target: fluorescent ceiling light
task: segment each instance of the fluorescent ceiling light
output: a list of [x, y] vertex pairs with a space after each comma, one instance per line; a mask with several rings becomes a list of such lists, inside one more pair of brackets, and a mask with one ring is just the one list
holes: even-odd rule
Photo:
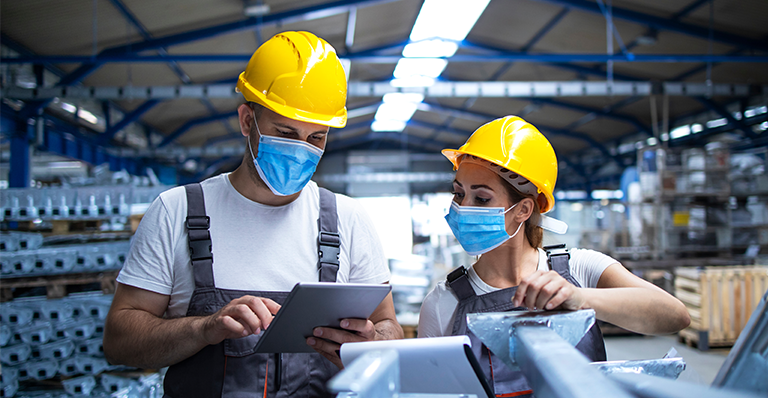
[[690, 125], [683, 125], [685, 126], [681, 126], [674, 129], [670, 132], [670, 137], [671, 139], [675, 139], [686, 136], [690, 134], [691, 134], [691, 130]]
[[414, 24], [410, 37], [411, 41], [417, 41], [432, 38], [440, 38], [458, 41], [463, 41], [487, 6], [490, 0], [425, 0]]
[[418, 59], [410, 58], [401, 58], [398, 62], [394, 71], [394, 78], [407, 78], [415, 76], [422, 76], [432, 78], [437, 78], [443, 71], [447, 64], [447, 60], [434, 58], [422, 58]]
[[394, 79], [390, 81], [390, 85], [394, 87], [429, 87], [435, 84], [435, 80], [436, 79], [422, 76], [413, 76], [411, 77]]
[[438, 39], [426, 40], [407, 44], [401, 54], [405, 57], [450, 57], [454, 55], [458, 48], [457, 43], [450, 41], [446, 41]]
[[403, 131], [407, 123], [403, 121], [389, 120], [376, 120], [371, 124], [371, 129], [375, 132], [395, 131], [398, 132]]
[[702, 125], [697, 123], [698, 124], [695, 124], [691, 125], [691, 132], [695, 134], [700, 132], [703, 131], [703, 127]]
[[374, 117], [377, 120], [387, 120], [408, 121], [413, 115], [417, 109], [417, 104], [408, 102], [399, 102], [397, 103], [384, 103], [380, 105]]
[[267, 4], [253, 4], [251, 5], [247, 5], [244, 9], [244, 15], [251, 17], [262, 16], [270, 13], [270, 6]]
[[81, 110], [78, 110], [78, 117], [92, 124], [96, 124], [98, 123], [98, 119], [95, 115], [88, 111], [83, 109], [79, 109]]
[[706, 123], [707, 127], [710, 128], [714, 128], [726, 125], [728, 122], [726, 118], [721, 118], [719, 119], [711, 120]]
[[60, 105], [61, 109], [62, 109], [70, 113], [74, 113], [77, 109], [75, 106], [69, 103], [65, 102], [61, 102]]
[[424, 100], [424, 95], [419, 93], [388, 93], [383, 96], [383, 102], [386, 103], [406, 102], [419, 103]]

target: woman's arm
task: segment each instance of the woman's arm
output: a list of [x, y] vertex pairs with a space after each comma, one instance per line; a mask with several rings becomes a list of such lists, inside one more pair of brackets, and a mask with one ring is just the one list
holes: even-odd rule
[[543, 309], [567, 309], [574, 310], [591, 308], [595, 310], [597, 319], [605, 321], [634, 332], [645, 334], [666, 334], [676, 332], [690, 325], [690, 317], [684, 305], [677, 299], [656, 286], [632, 274], [619, 263], [614, 263], [606, 268], [598, 281], [597, 288], [578, 288], [567, 281], [554, 271], [537, 271], [523, 279], [513, 299], [514, 305]]

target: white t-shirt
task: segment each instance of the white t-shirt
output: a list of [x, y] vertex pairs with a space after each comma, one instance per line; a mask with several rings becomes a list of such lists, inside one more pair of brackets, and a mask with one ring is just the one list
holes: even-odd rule
[[[418, 337], [428, 337], [451, 336], [455, 313], [458, 303], [458, 299], [454, 292], [446, 285], [446, 281], [441, 281], [424, 299], [420, 313], [418, 329]], [[615, 259], [596, 251], [583, 249], [573, 249], [569, 251], [571, 256], [569, 261], [570, 273], [582, 287], [595, 288], [604, 270], [611, 264], [618, 263]], [[471, 266], [468, 270], [468, 278], [475, 294], [481, 295], [500, 290], [485, 283]], [[538, 270], [548, 271], [546, 252], [539, 248]]]
[[[310, 181], [295, 201], [283, 206], [268, 206], [250, 200], [243, 196], [232, 186], [227, 173], [207, 179], [201, 183], [204, 194], [206, 212], [210, 219], [210, 231], [212, 242], [214, 282], [217, 288], [257, 291], [290, 291], [297, 282], [315, 282], [319, 280], [317, 239], [318, 235], [319, 193], [316, 183]], [[163, 193], [151, 204], [134, 236], [126, 261], [116, 280], [121, 283], [169, 296], [170, 300], [166, 313], [167, 317], [185, 316], [194, 287], [194, 275], [191, 267], [185, 222], [187, 215], [186, 193], [184, 187], [175, 187]], [[385, 283], [390, 279], [390, 274], [380, 241], [368, 216], [355, 200], [336, 193], [339, 233], [341, 237], [340, 265], [336, 281], [343, 283]]]

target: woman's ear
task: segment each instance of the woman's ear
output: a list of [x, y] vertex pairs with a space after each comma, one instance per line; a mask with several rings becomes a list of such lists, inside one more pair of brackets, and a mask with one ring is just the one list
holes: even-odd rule
[[535, 208], [534, 204], [533, 199], [529, 198], [524, 198], [519, 202], [518, 207], [520, 208], [520, 212], [517, 214], [516, 219], [517, 222], [524, 222], [530, 218]]

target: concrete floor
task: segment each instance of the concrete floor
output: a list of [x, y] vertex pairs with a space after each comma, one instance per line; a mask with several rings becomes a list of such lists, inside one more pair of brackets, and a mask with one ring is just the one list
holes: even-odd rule
[[634, 335], [630, 336], [605, 336], [605, 342], [608, 360], [626, 360], [655, 359], [662, 358], [673, 346], [677, 351], [679, 356], [686, 361], [686, 370], [682, 372], [679, 379], [706, 385], [710, 385], [728, 355], [729, 349], [711, 349], [707, 351], [701, 351], [678, 342], [676, 336], [645, 336]]

